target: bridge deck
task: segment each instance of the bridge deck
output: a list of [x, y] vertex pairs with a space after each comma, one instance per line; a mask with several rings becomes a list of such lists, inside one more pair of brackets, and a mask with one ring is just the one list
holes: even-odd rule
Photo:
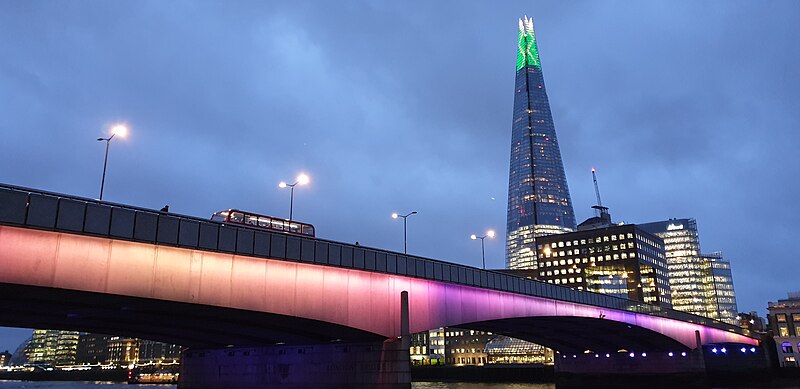
[[23, 227], [208, 251], [371, 271], [484, 288], [673, 319], [698, 324], [748, 336], [744, 329], [707, 318], [644, 303], [591, 292], [577, 290], [501, 273], [443, 261], [327, 240], [273, 232], [242, 226], [227, 225], [200, 218], [26, 188], [0, 184], [0, 225]]

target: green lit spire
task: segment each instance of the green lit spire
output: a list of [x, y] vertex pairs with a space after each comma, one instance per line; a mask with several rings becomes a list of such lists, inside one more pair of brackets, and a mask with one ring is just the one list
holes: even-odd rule
[[519, 35], [518, 50], [517, 65], [516, 69], [518, 70], [526, 66], [534, 66], [538, 68], [541, 68], [539, 57], [538, 48], [535, 37], [532, 18], [525, 17], [519, 20]]

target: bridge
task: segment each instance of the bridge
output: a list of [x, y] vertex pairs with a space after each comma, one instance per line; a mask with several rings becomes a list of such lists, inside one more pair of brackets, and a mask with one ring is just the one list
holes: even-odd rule
[[339, 242], [218, 223], [205, 219], [26, 188], [0, 184], [0, 325], [33, 328], [53, 328], [128, 335], [184, 345], [181, 388], [230, 387], [260, 387], [271, 384], [295, 387], [318, 385], [349, 387], [409, 387], [408, 334], [441, 327], [455, 327], [488, 331], [539, 343], [558, 351], [557, 368], [564, 372], [632, 371], [637, 372], [697, 371], [721, 362], [710, 356], [709, 350], [725, 349], [735, 363], [757, 363], [765, 358], [757, 340], [738, 327], [654, 305], [559, 286], [453, 263]]

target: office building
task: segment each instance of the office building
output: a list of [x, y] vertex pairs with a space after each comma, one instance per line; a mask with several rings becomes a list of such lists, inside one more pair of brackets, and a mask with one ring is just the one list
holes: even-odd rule
[[483, 365], [487, 363], [487, 355], [485, 351], [486, 344], [495, 336], [488, 332], [456, 328], [445, 328], [445, 363], [455, 365]]
[[698, 229], [695, 219], [685, 218], [640, 224], [641, 228], [662, 238], [665, 244], [670, 287], [672, 292], [672, 304], [674, 309], [726, 322], [736, 325], [735, 313], [737, 309], [729, 261], [723, 260], [720, 253], [701, 254]]
[[574, 213], [544, 81], [532, 20], [526, 17], [519, 21], [519, 33], [512, 129], [512, 139], [510, 160], [506, 242], [506, 266], [510, 269], [537, 269], [536, 246], [535, 239], [540, 236], [573, 231], [576, 227]]
[[79, 333], [74, 331], [45, 330], [39, 329], [35, 329], [33, 333], [32, 337], [25, 349], [25, 358], [28, 363], [56, 365], [72, 365], [76, 363], [75, 359]]
[[136, 362], [139, 354], [139, 339], [115, 336], [109, 337], [108, 346], [108, 361], [109, 363], [122, 366], [131, 364]]
[[9, 366], [11, 361], [12, 355], [8, 350], [4, 351], [5, 352], [0, 353], [0, 367]]
[[800, 356], [800, 292], [793, 292], [788, 294], [788, 298], [768, 303], [768, 314], [767, 316], [770, 330], [774, 335], [774, 340], [776, 344], [778, 355], [778, 361], [781, 367], [797, 367]]
[[765, 332], [767, 327], [764, 318], [760, 317], [757, 312], [753, 311], [747, 313], [739, 313], [736, 317], [737, 325], [742, 328], [748, 331], [751, 335], [756, 336]]
[[722, 258], [722, 252], [713, 252], [715, 253], [701, 255], [703, 259], [713, 286], [709, 288], [710, 302], [715, 305], [714, 311], [717, 315], [711, 317], [715, 319], [730, 324], [737, 325], [738, 323], [736, 316], [738, 311], [735, 294], [730, 263]]
[[537, 279], [550, 283], [593, 292], [606, 294], [667, 307], [671, 307], [671, 296], [663, 240], [632, 224], [616, 225], [610, 224], [610, 216], [606, 215], [609, 223], [599, 228], [583, 229], [584, 226], [597, 227], [599, 217], [590, 219], [583, 223], [576, 232], [540, 237], [537, 246], [540, 262]]
[[137, 363], [142, 363], [151, 362], [156, 363], [178, 361], [180, 360], [181, 347], [179, 345], [163, 343], [150, 340], [145, 340], [143, 339], [139, 341], [139, 345]]
[[77, 364], [103, 364], [107, 362], [109, 358], [109, 341], [112, 336], [88, 333], [84, 333], [79, 336], [78, 341], [76, 357]]

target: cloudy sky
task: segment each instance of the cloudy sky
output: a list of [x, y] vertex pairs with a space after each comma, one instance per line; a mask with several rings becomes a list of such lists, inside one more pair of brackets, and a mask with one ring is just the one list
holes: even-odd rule
[[[534, 18], [548, 92], [578, 221], [590, 217], [594, 200], [590, 168], [597, 167], [603, 199], [616, 221], [643, 222], [688, 217], [697, 218], [703, 251], [721, 251], [732, 264], [740, 311], [765, 311], [766, 304], [798, 289], [796, 252], [799, 187], [800, 99], [799, 1], [528, 2], [244, 1], [0, 1], [0, 182], [90, 197], [98, 197], [105, 144], [95, 141], [117, 122], [128, 123], [130, 136], [112, 141], [104, 198], [113, 201], [200, 216], [222, 209], [235, 208], [288, 217], [289, 193], [276, 185], [306, 171], [313, 182], [295, 191], [295, 218], [316, 224], [319, 237], [402, 251], [402, 221], [390, 219], [391, 212], [420, 212], [408, 219], [410, 253], [479, 267], [481, 245], [468, 235], [496, 228], [501, 239], [486, 241], [487, 266], [504, 267], [504, 235], [518, 18], [526, 14]], [[31, 331], [0, 328], [0, 350], [15, 348]]]

